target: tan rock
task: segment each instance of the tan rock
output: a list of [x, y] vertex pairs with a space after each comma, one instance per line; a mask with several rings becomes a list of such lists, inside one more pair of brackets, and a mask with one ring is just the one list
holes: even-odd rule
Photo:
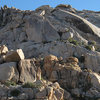
[[17, 51], [10, 51], [10, 52], [6, 54], [5, 59], [6, 62], [15, 62], [20, 61], [20, 60], [25, 58], [24, 55], [23, 51], [20, 49], [15, 50]]
[[48, 99], [51, 100], [53, 99], [53, 88], [51, 87], [47, 87]]
[[66, 59], [68, 63], [72, 63], [73, 62], [78, 63], [79, 62], [77, 58], [73, 57], [70, 57]]
[[59, 83], [57, 82], [56, 82], [52, 84], [52, 87], [55, 89], [59, 89], [60, 87]]
[[49, 55], [44, 58], [44, 62], [46, 63], [50, 61], [58, 61], [58, 58], [56, 56], [52, 55]]
[[59, 60], [58, 59], [56, 56], [52, 55], [49, 55], [45, 57], [44, 60], [44, 68], [47, 73], [47, 77], [50, 77], [51, 72], [53, 71], [55, 62]]
[[71, 8], [71, 5], [67, 5], [62, 4], [58, 5], [57, 4], [56, 8]]
[[8, 48], [4, 45], [2, 46], [0, 46], [0, 54], [2, 55], [7, 53], [8, 52]]
[[36, 77], [37, 75], [37, 80], [41, 80], [41, 70], [39, 66], [37, 69]]

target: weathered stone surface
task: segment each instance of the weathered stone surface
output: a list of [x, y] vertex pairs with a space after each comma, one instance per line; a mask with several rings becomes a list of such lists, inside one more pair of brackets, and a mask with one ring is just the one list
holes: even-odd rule
[[[79, 99], [86, 100], [98, 100], [100, 97], [100, 58], [100, 20], [100, 16], [99, 12], [87, 11], [88, 10], [78, 11], [69, 5], [65, 5], [61, 4], [56, 7], [57, 8], [52, 8], [48, 5], [37, 8], [35, 11], [22, 11], [18, 9], [5, 7], [0, 9], [0, 67], [0, 81], [2, 81], [0, 85], [0, 100], [18, 100], [32, 99], [60, 100], [81, 100]], [[8, 80], [18, 82], [17, 86], [12, 86], [12, 83], [9, 88], [2, 83]], [[10, 93], [12, 89], [16, 89], [20, 90], [20, 94], [16, 97], [11, 95]], [[33, 85], [34, 88], [23, 88], [21, 82], [23, 83], [30, 82], [27, 84]], [[29, 59], [35, 57], [37, 59]], [[15, 51], [11, 51], [12, 48]], [[24, 56], [25, 53], [25, 58]]]
[[45, 88], [41, 91], [36, 94], [36, 99], [42, 99], [55, 100], [62, 100], [63, 99], [64, 91], [63, 89], [59, 87], [55, 88], [54, 85], [55, 83], [55, 87], [56, 86], [55, 82], [54, 84], [51, 85], [53, 86], [49, 86]]
[[89, 75], [91, 79], [91, 83], [93, 86], [93, 87], [98, 89], [99, 91], [100, 89], [100, 75], [99, 75], [96, 73], [92, 73], [94, 72], [90, 73]]
[[37, 42], [45, 42], [46, 40], [46, 42], [50, 41], [54, 41], [60, 38], [58, 34], [52, 25], [48, 20], [42, 18], [42, 17], [35, 15], [33, 16], [32, 16], [28, 19], [26, 19], [26, 23], [25, 28], [26, 26], [25, 30], [26, 28], [26, 33], [28, 37], [28, 40], [31, 40]]
[[52, 13], [60, 19], [64, 19], [63, 20], [69, 21], [75, 25], [78, 29], [86, 33], [89, 33], [97, 35], [99, 37], [100, 37], [99, 33], [100, 29], [89, 22], [81, 17], [70, 12], [59, 9], [60, 10], [56, 10]]
[[76, 9], [72, 8], [71, 5], [67, 5], [61, 4], [56, 7], [57, 8], [69, 11], [69, 12], [76, 13]]
[[18, 81], [19, 75], [18, 71], [17, 70], [17, 66], [15, 62], [8, 62], [10, 63], [5, 63], [0, 65], [0, 81], [4, 82], [10, 80]]
[[0, 55], [6, 54], [8, 52], [8, 48], [4, 45], [2, 46], [0, 46]]
[[51, 15], [51, 11], [54, 9], [52, 8], [48, 5], [43, 5], [45, 6], [42, 6], [36, 9], [35, 12], [37, 13], [41, 11], [45, 11], [46, 16], [47, 15]]
[[36, 67], [34, 61], [34, 60], [27, 59], [25, 60], [21, 60], [19, 63], [19, 68], [18, 66], [20, 76], [19, 79], [21, 82], [26, 82], [24, 83], [29, 82], [35, 82], [36, 80]]
[[24, 59], [24, 54], [22, 50], [20, 49], [15, 50], [17, 51], [11, 51], [5, 55], [5, 59], [3, 59], [7, 62], [16, 62], [22, 60], [20, 59]]
[[48, 78], [49, 76], [50, 78], [50, 75], [54, 68], [55, 61], [58, 61], [58, 58], [56, 56], [52, 55], [49, 55], [45, 57], [44, 60], [44, 68], [46, 72]]

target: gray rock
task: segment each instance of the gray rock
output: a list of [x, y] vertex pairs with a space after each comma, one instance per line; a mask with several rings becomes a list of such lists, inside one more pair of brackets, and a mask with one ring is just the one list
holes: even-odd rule
[[0, 81], [3, 82], [12, 80], [17, 81], [18, 81], [19, 77], [19, 72], [18, 74], [16, 62], [8, 62], [10, 63], [5, 63], [0, 65]]
[[28, 59], [26, 60], [21, 60], [19, 63], [19, 68], [18, 66], [20, 76], [19, 79], [20, 81], [25, 83], [30, 82], [35, 82], [36, 80], [36, 67], [34, 63], [34, 60]]

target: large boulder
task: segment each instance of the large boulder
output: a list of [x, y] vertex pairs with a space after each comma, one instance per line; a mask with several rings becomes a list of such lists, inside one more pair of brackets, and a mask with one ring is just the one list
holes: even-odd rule
[[72, 8], [71, 5], [67, 5], [62, 4], [58, 5], [55, 7], [63, 10], [66, 10], [73, 13], [76, 13], [76, 9]]
[[44, 68], [46, 72], [48, 78], [49, 77], [50, 77], [51, 72], [53, 71], [55, 62], [59, 60], [58, 59], [56, 56], [52, 55], [49, 55], [45, 57], [44, 60]]
[[70, 23], [74, 25], [76, 28], [85, 33], [88, 33], [93, 34], [99, 37], [100, 37], [100, 29], [88, 21], [81, 17], [77, 15], [67, 11], [61, 9], [57, 9], [53, 12], [53, 16], [54, 15], [60, 20], [65, 20], [65, 21]]
[[74, 88], [78, 86], [78, 78], [80, 75], [80, 74], [82, 71], [78, 65], [77, 66], [78, 60], [78, 59], [74, 57], [70, 57], [64, 60], [59, 59], [58, 61], [58, 58], [56, 56], [50, 55], [48, 57], [47, 55], [44, 59], [44, 63], [43, 67], [44, 65], [44, 70], [46, 71], [46, 75], [49, 80], [53, 82], [58, 81], [62, 87], [67, 88], [65, 87], [70, 87]]
[[5, 55], [5, 59], [3, 59], [7, 62], [16, 62], [22, 60], [20, 59], [24, 59], [24, 54], [22, 50], [20, 49], [15, 50], [17, 51], [11, 51], [9, 52]]
[[[37, 67], [35, 66], [34, 59], [24, 59], [26, 60], [21, 60], [19, 63], [19, 68], [18, 66], [20, 76], [19, 79], [21, 82], [26, 82], [24, 83], [29, 82], [35, 82], [37, 77], [37, 75], [36, 71], [38, 71]], [[42, 74], [39, 74], [38, 77], [38, 78], [42, 76], [39, 76], [40, 75]]]
[[42, 17], [34, 14], [34, 16], [31, 16], [25, 19], [24, 19], [26, 23], [25, 22], [25, 27], [26, 33], [28, 37], [28, 40], [31, 40], [37, 42], [44, 42], [53, 41], [61, 38], [59, 36], [58, 34], [53, 26], [50, 22], [51, 21], [49, 21], [46, 19], [45, 19]]
[[10, 63], [5, 63], [0, 65], [0, 81], [3, 82], [12, 80], [17, 81], [18, 81], [19, 77], [19, 72], [18, 74], [17, 66], [16, 62], [8, 62]]

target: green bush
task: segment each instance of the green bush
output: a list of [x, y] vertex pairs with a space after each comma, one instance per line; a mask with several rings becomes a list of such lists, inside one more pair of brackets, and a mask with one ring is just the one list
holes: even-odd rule
[[85, 48], [89, 50], [92, 50], [92, 45], [86, 45]]
[[8, 86], [12, 86], [10, 85], [15, 86], [17, 85], [16, 82], [12, 81], [7, 81], [3, 84], [5, 85]]
[[3, 8], [7, 8], [7, 4], [6, 6], [5, 4]]
[[74, 38], [69, 38], [68, 41], [73, 44], [75, 45], [79, 45], [79, 42], [78, 41], [73, 39]]
[[26, 82], [28, 83], [26, 83], [21, 87], [26, 88], [40, 88], [41, 86], [42, 85], [38, 85], [33, 83]]
[[15, 97], [19, 96], [21, 92], [17, 89], [15, 89], [11, 91], [10, 94], [11, 96], [15, 96]]
[[96, 45], [96, 42], [94, 41], [89, 41], [88, 44], [91, 45]]
[[86, 15], [85, 14], [84, 18], [88, 18], [90, 16]]

